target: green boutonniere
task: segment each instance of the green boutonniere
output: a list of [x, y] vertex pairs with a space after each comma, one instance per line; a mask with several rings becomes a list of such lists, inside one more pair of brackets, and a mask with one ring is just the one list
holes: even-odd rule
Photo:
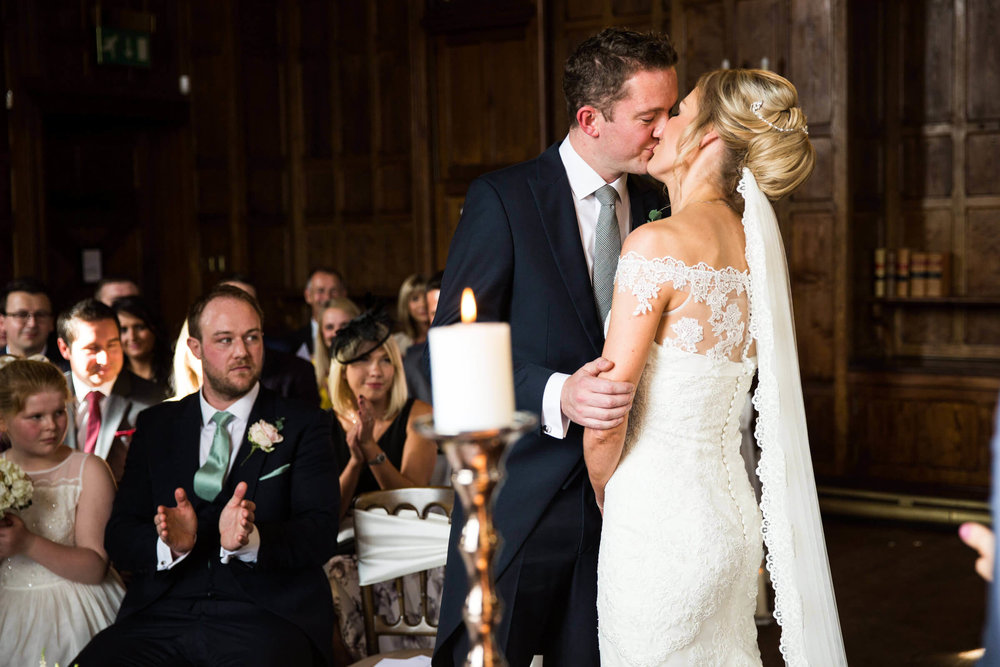
[[653, 221], [661, 219], [663, 217], [664, 209], [652, 209], [648, 215], [648, 221]]

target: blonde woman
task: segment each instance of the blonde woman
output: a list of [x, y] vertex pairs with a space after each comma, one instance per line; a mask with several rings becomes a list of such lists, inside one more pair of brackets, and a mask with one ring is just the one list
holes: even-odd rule
[[[365, 313], [340, 329], [333, 341], [329, 390], [334, 412], [333, 431], [334, 446], [340, 469], [342, 527], [350, 522], [349, 516], [344, 520], [357, 496], [368, 491], [429, 485], [436, 461], [436, 444], [417, 433], [413, 425], [416, 417], [430, 412], [430, 405], [408, 397], [400, 354], [391, 336], [389, 323], [370, 313]], [[356, 556], [335, 556], [328, 565], [342, 645], [353, 661], [365, 656], [364, 627], [361, 613]], [[389, 601], [395, 593], [390, 584], [376, 595], [382, 601]], [[437, 582], [443, 579], [442, 570], [433, 576]], [[418, 647], [419, 643], [404, 646]]]
[[[671, 217], [645, 224], [626, 238], [619, 261], [603, 356], [615, 363], [602, 377], [637, 384], [633, 405], [624, 423], [607, 431], [585, 431], [584, 454], [597, 503], [604, 514], [598, 564], [599, 641], [602, 665], [761, 665], [753, 616], [763, 537], [768, 547], [768, 566], [776, 592], [775, 614], [782, 626], [781, 650], [787, 665], [846, 665], [806, 436], [784, 250], [770, 201], [794, 191], [813, 171], [814, 152], [795, 88], [784, 77], [762, 70], [721, 70], [705, 74], [665, 125], [648, 166], [649, 174], [666, 184], [672, 207]], [[759, 373], [756, 434], [761, 450], [759, 473], [763, 490], [759, 508], [740, 457], [739, 415], [755, 371]]]
[[189, 336], [188, 323], [185, 319], [174, 346], [172, 380], [173, 396], [167, 400], [178, 400], [200, 389], [202, 382], [202, 368], [201, 361], [194, 356], [187, 343]]
[[330, 353], [330, 348], [339, 330], [351, 320], [361, 314], [357, 304], [345, 297], [337, 297], [329, 300], [322, 305], [314, 350], [314, 368], [321, 401], [321, 408], [328, 411], [332, 406], [330, 400], [328, 388], [328, 380], [331, 362]]

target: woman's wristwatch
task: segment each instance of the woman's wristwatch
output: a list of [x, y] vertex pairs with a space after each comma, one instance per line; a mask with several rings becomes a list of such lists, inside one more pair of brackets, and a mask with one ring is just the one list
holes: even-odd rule
[[380, 464], [386, 461], [387, 458], [385, 452], [381, 452], [373, 459], [367, 461], [367, 465], [371, 466]]

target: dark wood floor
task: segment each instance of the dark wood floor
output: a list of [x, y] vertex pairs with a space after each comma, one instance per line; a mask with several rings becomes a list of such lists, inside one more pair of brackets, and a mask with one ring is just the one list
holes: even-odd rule
[[[913, 665], [924, 667], [964, 666], [975, 664], [968, 652], [980, 648], [986, 585], [973, 571], [974, 553], [959, 540], [956, 527], [830, 518], [824, 524], [848, 661], [851, 667]], [[778, 667], [783, 665], [777, 647], [779, 630], [774, 623], [759, 628], [759, 639], [764, 665]]]

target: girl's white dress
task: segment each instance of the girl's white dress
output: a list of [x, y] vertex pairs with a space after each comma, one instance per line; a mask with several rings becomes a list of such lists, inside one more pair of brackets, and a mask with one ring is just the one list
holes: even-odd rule
[[[0, 562], [0, 663], [12, 667], [34, 667], [38, 665], [44, 649], [47, 664], [68, 664], [97, 633], [114, 621], [124, 595], [124, 589], [118, 575], [110, 568], [103, 582], [93, 585], [69, 581], [23, 555], [16, 555]], [[76, 512], [82, 486], [83, 465], [89, 454], [74, 451], [66, 460], [50, 469], [28, 473], [34, 485], [32, 505], [18, 513], [33, 533], [63, 545], [74, 545]]]

